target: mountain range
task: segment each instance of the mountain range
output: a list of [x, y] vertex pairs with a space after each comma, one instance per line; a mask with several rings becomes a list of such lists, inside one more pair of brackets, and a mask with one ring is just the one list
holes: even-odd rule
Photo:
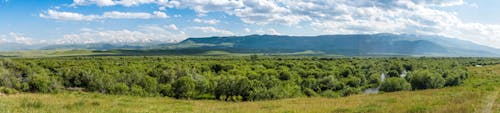
[[[51, 45], [42, 47], [34, 48], [35, 49], [51, 50], [56, 49], [81, 49], [104, 50], [118, 50], [122, 49], [133, 50], [171, 50], [180, 51], [184, 50], [219, 51], [223, 51], [233, 53], [265, 53], [269, 54], [294, 53], [308, 51], [321, 54], [339, 55], [348, 56], [452, 56], [475, 57], [496, 57], [500, 56], [500, 50], [498, 49], [455, 38], [450, 38], [439, 36], [400, 34], [390, 34], [385, 33], [381, 34], [364, 34], [342, 35], [301, 36], [262, 35], [235, 36], [219, 37], [193, 38], [189, 38], [181, 42], [173, 44], [168, 43], [162, 44], [155, 43], [149, 44], [111, 44], [107, 43], [85, 44], [59, 45]], [[0, 50], [16, 49], [24, 46], [17, 46], [1, 45]]]
[[394, 34], [373, 34], [369, 35], [363, 34], [357, 34], [353, 35], [333, 35], [311, 36], [288, 36], [266, 35], [235, 36], [229, 37], [190, 38], [175, 45], [178, 48], [195, 47], [207, 49], [218, 50], [240, 53], [286, 53], [306, 51], [318, 51], [322, 53], [351, 56], [385, 56], [392, 55], [415, 56], [470, 56], [474, 57], [483, 56], [487, 57], [500, 56], [500, 50], [466, 41], [457, 39], [438, 36], [412, 35], [404, 34], [400, 35]]

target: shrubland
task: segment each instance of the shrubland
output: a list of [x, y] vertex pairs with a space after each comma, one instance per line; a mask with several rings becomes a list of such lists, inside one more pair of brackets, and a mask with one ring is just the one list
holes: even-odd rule
[[[469, 77], [466, 67], [469, 66], [497, 64], [500, 60], [487, 58], [428, 58], [424, 57], [392, 58], [331, 58], [276, 56], [256, 56], [246, 57], [226, 56], [222, 57], [200, 56], [89, 56], [87, 57], [23, 58], [4, 59], [0, 60], [0, 86], [5, 89], [23, 92], [57, 93], [62, 91], [78, 89], [82, 91], [118, 95], [128, 95], [154, 97], [163, 96], [184, 99], [207, 99], [229, 101], [247, 101], [319, 96], [326, 97], [339, 97], [362, 93], [364, 89], [380, 87], [382, 91], [391, 92], [396, 91], [429, 89], [460, 85], [463, 81]], [[382, 74], [388, 75], [384, 79], [380, 78]]]

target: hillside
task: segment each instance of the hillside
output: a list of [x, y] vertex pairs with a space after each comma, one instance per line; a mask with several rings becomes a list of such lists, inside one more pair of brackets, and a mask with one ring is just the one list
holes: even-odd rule
[[381, 55], [385, 56], [392, 55], [417, 56], [480, 56], [484, 57], [499, 56], [500, 50], [466, 41], [444, 37], [434, 36], [402, 35], [386, 34], [360, 35], [333, 35], [311, 36], [288, 36], [266, 35], [235, 36], [229, 37], [190, 38], [189, 38], [173, 46], [169, 46], [170, 49], [189, 48], [200, 48], [214, 50], [221, 50], [238, 53], [289, 53], [307, 51], [319, 51], [328, 54], [333, 54], [351, 56], [376, 56]]

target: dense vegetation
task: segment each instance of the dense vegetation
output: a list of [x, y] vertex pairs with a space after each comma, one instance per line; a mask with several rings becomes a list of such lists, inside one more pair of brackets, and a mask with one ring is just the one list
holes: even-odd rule
[[[153, 56], [149, 57], [71, 57], [0, 59], [0, 86], [6, 89], [27, 92], [35, 92], [52, 93], [64, 90], [80, 90], [110, 94], [146, 96], [165, 96], [178, 98], [199, 99], [216, 99], [228, 101], [240, 101], [274, 99], [308, 96], [338, 97], [361, 93], [364, 89], [380, 87], [381, 90], [389, 92], [396, 91], [425, 89], [459, 85], [468, 75], [465, 66], [478, 65], [497, 64], [499, 59], [475, 58], [327, 58], [305, 57], [214, 57], [180, 56], [160, 57]], [[385, 80], [380, 79], [382, 74], [387, 75]]]

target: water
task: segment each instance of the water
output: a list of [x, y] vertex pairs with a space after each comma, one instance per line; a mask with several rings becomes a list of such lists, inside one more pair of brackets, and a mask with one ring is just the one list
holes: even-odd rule
[[[369, 88], [364, 90], [364, 94], [377, 94], [379, 92], [380, 86], [380, 84], [378, 87], [374, 88]], [[384, 82], [386, 77], [386, 76], [383, 72], [380, 76], [381, 80], [381, 82]]]
[[405, 78], [408, 72], [405, 70], [401, 73], [400, 77], [404, 78], [404, 76]]

